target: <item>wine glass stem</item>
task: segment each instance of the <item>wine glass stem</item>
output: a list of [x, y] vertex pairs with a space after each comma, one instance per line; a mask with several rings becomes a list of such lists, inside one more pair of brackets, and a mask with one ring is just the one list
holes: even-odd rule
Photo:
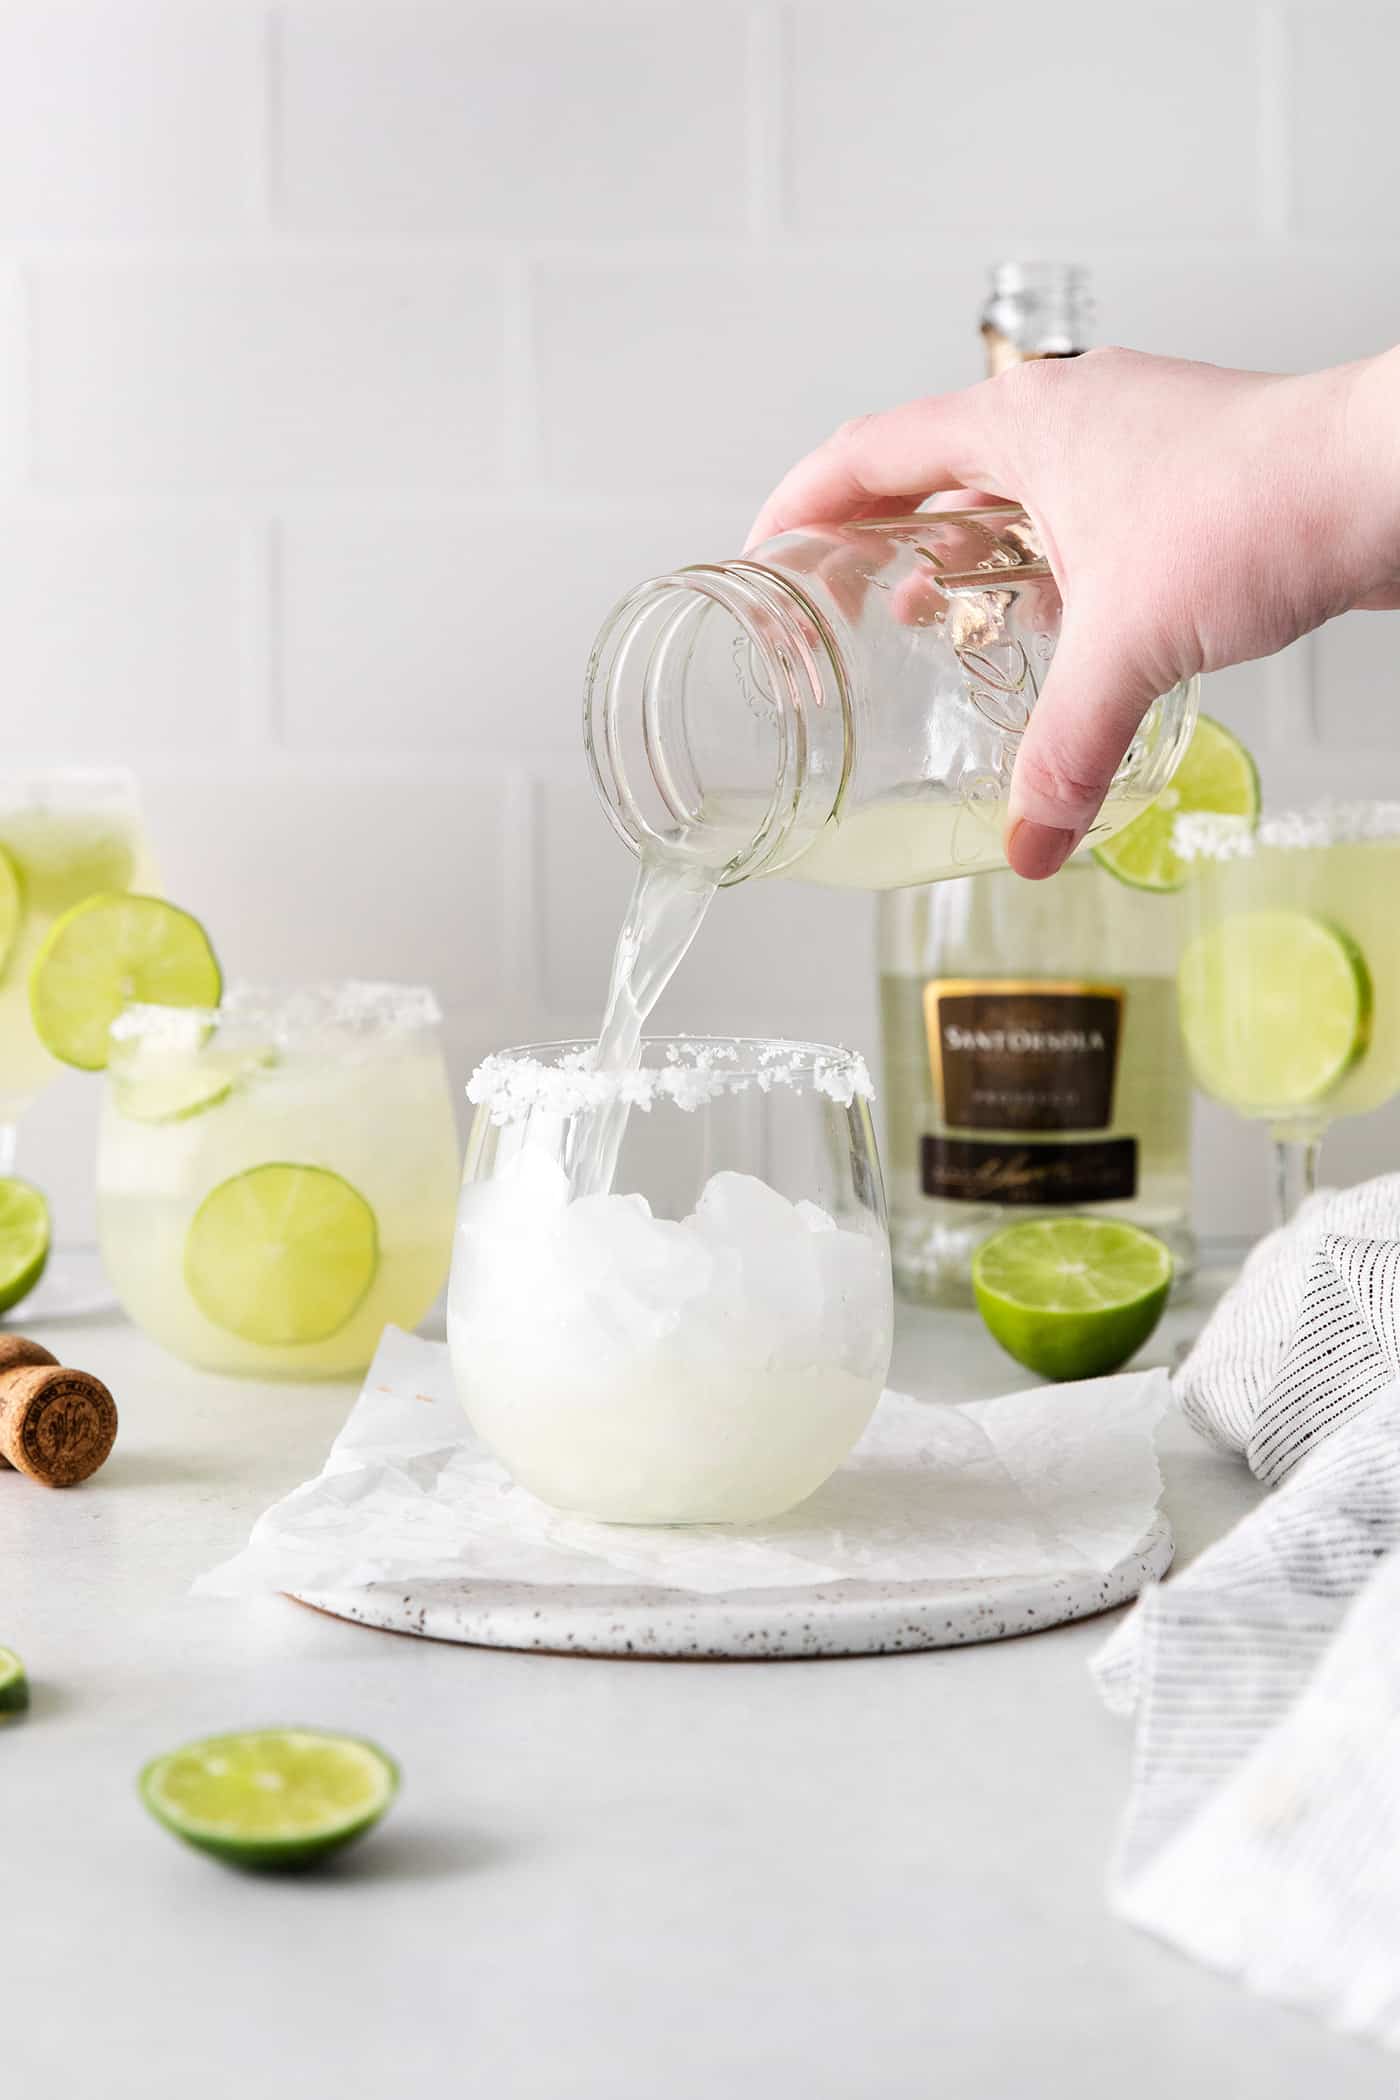
[[1301, 1204], [1316, 1189], [1320, 1134], [1281, 1136], [1275, 1138], [1275, 1222], [1281, 1225], [1290, 1222]]

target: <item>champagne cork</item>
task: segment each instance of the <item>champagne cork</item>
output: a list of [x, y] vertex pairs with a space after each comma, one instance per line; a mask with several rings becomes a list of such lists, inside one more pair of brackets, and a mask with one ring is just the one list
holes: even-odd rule
[[117, 1429], [117, 1410], [109, 1390], [92, 1375], [62, 1366], [47, 1349], [20, 1336], [0, 1335], [0, 1462], [54, 1488], [74, 1485], [97, 1471], [111, 1452]]

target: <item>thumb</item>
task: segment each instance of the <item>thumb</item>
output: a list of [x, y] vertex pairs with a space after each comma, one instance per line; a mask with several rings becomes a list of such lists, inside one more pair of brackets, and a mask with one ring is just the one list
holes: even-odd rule
[[1047, 678], [1021, 742], [1012, 779], [1005, 841], [1008, 860], [1016, 873], [1034, 880], [1053, 875], [1080, 843], [1092, 825], [1129, 743], [1156, 695], [1155, 679], [1124, 656], [1121, 643], [1103, 640], [1116, 624], [1087, 617], [1066, 620]]

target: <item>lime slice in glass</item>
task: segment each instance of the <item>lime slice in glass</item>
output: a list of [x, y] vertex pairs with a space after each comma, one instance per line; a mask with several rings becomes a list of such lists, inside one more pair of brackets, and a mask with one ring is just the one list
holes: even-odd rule
[[187, 1235], [184, 1264], [185, 1283], [200, 1310], [213, 1324], [248, 1341], [269, 1347], [323, 1341], [341, 1330], [359, 1308], [371, 1286], [378, 1266], [378, 1230], [373, 1208], [349, 1182], [330, 1170], [310, 1165], [271, 1163], [258, 1166], [219, 1184], [202, 1202]]
[[30, 1702], [29, 1684], [23, 1663], [13, 1650], [0, 1645], [0, 1716], [26, 1711]]
[[1209, 1094], [1250, 1114], [1286, 1114], [1322, 1100], [1365, 1052], [1372, 1006], [1371, 978], [1361, 951], [1346, 933], [1328, 921], [1303, 912], [1278, 910], [1234, 913], [1206, 927], [1185, 949], [1178, 972], [1178, 1001], [1182, 1028], [1198, 1085]]
[[1033, 1219], [1001, 1229], [981, 1245], [974, 1258], [972, 1274], [976, 1303], [992, 1335], [1014, 1359], [1046, 1378], [1064, 1381], [1100, 1376], [1118, 1369], [1145, 1343], [1162, 1315], [1172, 1279], [1172, 1257], [1162, 1241], [1140, 1228], [1110, 1219], [1073, 1217]]
[[382, 1751], [364, 1740], [306, 1729], [278, 1729], [229, 1734], [194, 1742], [149, 1763], [140, 1774], [139, 1790], [146, 1807], [168, 1829], [193, 1846], [238, 1866], [290, 1870], [308, 1865], [367, 1833], [388, 1809], [398, 1789], [398, 1768]]
[[50, 1215], [46, 1199], [38, 1189], [18, 1178], [0, 1177], [0, 1314], [19, 1304], [39, 1282], [47, 1262], [51, 1243]]
[[221, 972], [206, 934], [196, 919], [164, 900], [130, 893], [99, 893], [77, 905], [54, 924], [35, 958], [30, 977], [30, 1004], [36, 1032], [47, 1050], [62, 1061], [85, 1070], [103, 1070], [109, 1062], [111, 1024], [129, 1003], [208, 1008], [217, 1005], [222, 989]]
[[127, 1119], [149, 1124], [164, 1124], [185, 1120], [227, 1101], [241, 1081], [276, 1062], [276, 1053], [270, 1049], [262, 1051], [191, 1052], [189, 1056], [174, 1060], [154, 1059], [132, 1070], [113, 1070], [110, 1086], [113, 1105]]
[[4, 848], [0, 846], [0, 977], [4, 973], [16, 944], [24, 911], [24, 897], [22, 884], [16, 864]]
[[1169, 892], [1183, 887], [1190, 870], [1172, 848], [1172, 830], [1179, 814], [1204, 812], [1256, 820], [1260, 809], [1259, 775], [1253, 759], [1243, 744], [1218, 722], [1202, 714], [1169, 786], [1116, 836], [1094, 849], [1094, 859], [1111, 874], [1134, 888]]

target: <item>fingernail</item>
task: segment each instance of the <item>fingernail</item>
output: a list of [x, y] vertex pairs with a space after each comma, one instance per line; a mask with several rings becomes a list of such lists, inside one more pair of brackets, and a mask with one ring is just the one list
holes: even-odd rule
[[1021, 818], [1011, 824], [1006, 839], [1007, 857], [1012, 867], [1019, 875], [1034, 880], [1046, 878], [1058, 871], [1073, 850], [1078, 836], [1072, 829], [1049, 826]]

